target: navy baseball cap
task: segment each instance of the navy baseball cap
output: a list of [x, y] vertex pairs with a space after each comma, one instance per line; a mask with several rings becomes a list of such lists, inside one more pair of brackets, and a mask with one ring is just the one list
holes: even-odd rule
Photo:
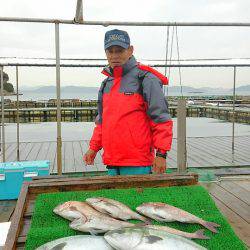
[[113, 46], [120, 46], [126, 49], [129, 48], [130, 44], [130, 39], [128, 34], [126, 31], [115, 29], [108, 31], [105, 33], [104, 44], [104, 48], [105, 50], [110, 47]]

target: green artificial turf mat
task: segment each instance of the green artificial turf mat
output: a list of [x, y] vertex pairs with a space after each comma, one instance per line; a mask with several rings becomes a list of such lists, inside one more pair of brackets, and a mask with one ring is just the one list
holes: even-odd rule
[[[130, 189], [113, 189], [93, 191], [87, 191], [52, 193], [39, 195], [36, 200], [34, 213], [32, 217], [32, 223], [28, 235], [25, 249], [32, 250], [41, 245], [47, 242], [63, 237], [75, 235], [84, 233], [75, 231], [69, 228], [69, 221], [54, 214], [52, 210], [60, 203], [72, 200], [84, 201], [88, 197], [102, 196], [118, 200], [126, 204], [133, 210], [143, 202], [157, 201], [155, 202], [165, 202], [169, 204], [183, 209], [191, 213], [208, 221], [212, 221], [220, 224], [219, 233], [215, 234], [206, 229], [205, 234], [212, 238], [209, 240], [199, 240], [195, 239], [194, 241], [203, 246], [209, 249], [217, 249], [236, 250], [247, 249], [243, 242], [236, 236], [231, 227], [215, 205], [214, 201], [210, 197], [208, 193], [203, 187], [194, 185], [195, 186], [168, 187], [160, 188], [145, 188], [141, 191], [134, 188]], [[196, 224], [183, 224], [178, 222], [166, 223], [159, 223], [155, 222], [155, 224], [167, 225], [183, 231], [192, 232], [204, 228], [200, 225]]]

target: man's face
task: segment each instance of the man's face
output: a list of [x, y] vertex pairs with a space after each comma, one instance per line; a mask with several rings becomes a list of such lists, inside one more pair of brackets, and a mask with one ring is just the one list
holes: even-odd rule
[[108, 62], [111, 68], [113, 68], [116, 66], [120, 66], [126, 63], [132, 55], [133, 53], [133, 46], [131, 46], [127, 49], [125, 49], [119, 46], [111, 46], [105, 51]]

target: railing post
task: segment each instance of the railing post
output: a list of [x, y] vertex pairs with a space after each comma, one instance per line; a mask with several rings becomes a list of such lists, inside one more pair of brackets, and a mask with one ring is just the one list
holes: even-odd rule
[[16, 118], [17, 124], [17, 161], [20, 161], [20, 133], [19, 128], [20, 124], [19, 117], [19, 81], [18, 66], [16, 66], [16, 84], [17, 100], [17, 114]]
[[234, 155], [235, 145], [235, 97], [236, 99], [235, 95], [236, 79], [236, 67], [234, 67], [234, 78], [233, 82], [234, 80], [233, 85], [233, 107], [232, 122], [232, 152]]
[[177, 117], [177, 168], [179, 173], [182, 173], [187, 172], [187, 165], [186, 160], [187, 156], [186, 151], [186, 100], [184, 99], [180, 99], [178, 100]]
[[1, 77], [0, 81], [1, 87], [1, 118], [2, 131], [1, 136], [1, 142], [2, 158], [2, 162], [5, 162], [5, 125], [4, 118], [5, 120], [4, 113], [4, 89], [3, 74], [4, 74], [3, 70], [3, 66], [0, 66], [0, 71]]
[[56, 58], [56, 83], [57, 103], [57, 171], [58, 175], [62, 175], [62, 148], [61, 129], [61, 106], [60, 87], [60, 56], [59, 37], [59, 23], [55, 23], [55, 38]]

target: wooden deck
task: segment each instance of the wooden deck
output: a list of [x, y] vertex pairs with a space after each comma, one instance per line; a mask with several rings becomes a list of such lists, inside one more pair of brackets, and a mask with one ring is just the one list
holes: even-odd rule
[[[222, 213], [225, 216], [237, 235], [241, 239], [250, 247], [250, 194], [250, 180], [248, 175], [248, 179], [244, 180], [223, 180], [220, 182], [214, 183], [201, 183], [209, 192], [211, 196]], [[0, 201], [0, 222], [10, 221], [17, 201]]]
[[218, 183], [207, 183], [202, 184], [209, 192], [211, 196], [220, 210], [227, 219], [230, 224], [240, 239], [244, 241], [250, 249], [250, 179], [247, 180], [224, 180]]
[[[187, 138], [187, 157], [188, 167], [200, 168], [209, 167], [227, 167], [246, 166], [250, 166], [250, 136], [239, 136], [235, 138], [235, 151], [232, 155], [231, 144], [231, 137], [199, 137]], [[72, 172], [106, 171], [106, 169], [102, 162], [101, 152], [97, 155], [94, 166], [85, 166], [82, 160], [82, 156], [87, 150], [89, 141], [64, 141], [62, 145], [62, 155], [63, 173]], [[20, 160], [23, 161], [48, 160], [51, 162], [50, 173], [56, 173], [56, 142], [22, 142], [20, 145]], [[173, 145], [168, 157], [167, 162], [169, 168], [176, 168], [177, 164], [177, 140], [173, 138]], [[16, 153], [17, 147], [17, 143], [8, 143], [6, 146], [6, 162], [17, 161]]]

